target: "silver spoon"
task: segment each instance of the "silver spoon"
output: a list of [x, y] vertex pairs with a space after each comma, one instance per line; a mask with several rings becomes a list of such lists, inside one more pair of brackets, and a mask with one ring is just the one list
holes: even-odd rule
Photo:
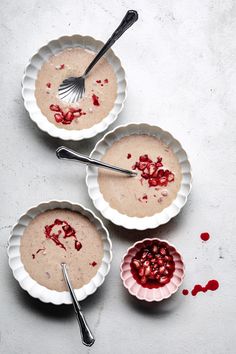
[[94, 344], [95, 340], [92, 333], [89, 328], [85, 318], [82, 312], [81, 307], [77, 299], [73, 288], [70, 281], [65, 263], [61, 263], [62, 270], [65, 281], [71, 296], [74, 309], [78, 322], [80, 326], [80, 330], [83, 344], [87, 346], [91, 346]]
[[74, 103], [78, 101], [83, 95], [85, 91], [85, 79], [86, 77], [94, 66], [101, 58], [107, 51], [121, 36], [133, 23], [137, 21], [138, 17], [138, 13], [134, 10], [129, 10], [118, 27], [112, 35], [98, 53], [89, 65], [82, 76], [78, 77], [70, 77], [64, 80], [60, 85], [58, 91], [60, 99], [64, 100], [69, 103]]
[[104, 168], [112, 170], [118, 172], [126, 174], [133, 177], [137, 175], [137, 172], [135, 171], [125, 169], [115, 166], [108, 164], [103, 162], [78, 153], [70, 149], [63, 146], [62, 146], [58, 148], [57, 147], [56, 154], [59, 159], [64, 159], [75, 160], [88, 165], [92, 165], [96, 167]]

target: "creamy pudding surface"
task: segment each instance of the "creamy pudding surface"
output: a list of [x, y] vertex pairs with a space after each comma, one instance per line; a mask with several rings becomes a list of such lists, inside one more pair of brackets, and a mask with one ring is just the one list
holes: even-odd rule
[[122, 138], [114, 143], [106, 152], [101, 160], [127, 169], [135, 169], [139, 174], [135, 177], [131, 177], [111, 171], [99, 169], [98, 180], [101, 193], [111, 207], [126, 215], [140, 217], [151, 216], [162, 211], [162, 210], [170, 205], [175, 198], [180, 187], [182, 176], [180, 166], [172, 150], [157, 138], [152, 136], [144, 135], [131, 135]]
[[82, 75], [87, 67], [94, 57], [96, 53], [83, 48], [68, 48], [56, 55], [50, 57], [48, 61], [44, 63], [38, 74], [36, 82], [35, 95], [38, 106], [43, 114], [48, 120], [59, 128], [74, 130], [86, 129], [98, 123], [109, 114], [113, 107], [117, 94], [117, 85], [116, 76], [111, 65], [108, 62], [106, 58], [102, 58], [94, 67], [85, 80], [85, 93], [82, 99], [74, 104], [69, 104], [58, 98], [58, 89], [63, 80], [72, 76], [78, 77]]
[[65, 209], [56, 209], [43, 212], [34, 218], [26, 228], [21, 239], [20, 250], [22, 263], [30, 276], [40, 284], [51, 290], [66, 291], [67, 289], [63, 276], [60, 263], [65, 262], [68, 268], [68, 272], [74, 288], [77, 289], [88, 283], [95, 275], [102, 262], [103, 254], [103, 245], [101, 237], [94, 224], [86, 217], [81, 214]]

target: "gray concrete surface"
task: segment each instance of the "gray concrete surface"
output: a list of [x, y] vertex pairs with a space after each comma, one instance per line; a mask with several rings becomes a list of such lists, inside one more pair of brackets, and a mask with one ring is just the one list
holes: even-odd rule
[[[0, 352], [4, 354], [66, 354], [89, 353], [106, 354], [179, 353], [216, 354], [235, 353], [236, 340], [235, 331], [235, 256], [236, 249], [234, 204], [235, 188], [235, 143], [236, 81], [235, 39], [236, 31], [236, 3], [232, 0], [133, 1], [51, 0], [13, 1], [1, 0], [1, 29], [0, 33], [1, 49], [1, 94], [1, 142], [0, 285]], [[6, 250], [10, 229], [21, 213], [33, 205], [53, 198], [77, 201], [94, 210], [86, 190], [84, 168], [75, 164], [62, 163], [55, 158], [55, 149], [61, 142], [42, 133], [29, 118], [22, 104], [20, 82], [24, 68], [30, 56], [45, 43], [62, 35], [78, 33], [91, 35], [99, 39], [105, 40], [129, 8], [138, 9], [140, 17], [138, 22], [115, 46], [115, 51], [120, 57], [127, 72], [128, 84], [128, 96], [124, 110], [112, 127], [131, 121], [143, 121], [156, 124], [174, 134], [182, 143], [192, 163], [194, 179], [193, 189], [187, 204], [180, 215], [167, 224], [155, 230], [138, 233], [124, 230], [105, 221], [113, 240], [114, 257], [111, 270], [103, 286], [92, 296], [83, 302], [83, 307], [96, 338], [96, 343], [90, 350], [81, 345], [79, 331], [72, 308], [64, 306], [58, 307], [43, 304], [33, 299], [21, 290], [8, 267]], [[218, 279], [221, 288], [215, 292], [185, 297], [179, 292], [169, 300], [158, 304], [145, 304], [131, 297], [123, 287], [119, 275], [119, 265], [123, 254], [134, 241], [150, 235], [155, 235], [170, 240], [183, 254], [186, 264], [186, 277], [183, 286], [191, 290], [195, 283], [205, 284], [209, 279]], [[84, 153], [90, 152], [101, 135], [88, 141], [65, 144]], [[202, 231], [208, 231], [211, 235], [210, 241], [203, 244], [198, 236]]]

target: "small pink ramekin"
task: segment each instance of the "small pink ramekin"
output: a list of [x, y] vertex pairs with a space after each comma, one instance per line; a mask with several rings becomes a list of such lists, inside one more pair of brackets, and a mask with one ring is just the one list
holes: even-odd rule
[[[131, 295], [136, 296], [140, 300], [144, 300], [149, 302], [156, 301], [161, 301], [168, 298], [178, 290], [183, 281], [185, 270], [183, 260], [181, 256], [177, 251], [174, 246], [169, 243], [165, 240], [160, 239], [156, 238], [147, 238], [137, 242], [127, 250], [127, 252], [124, 256], [120, 268], [120, 275], [124, 285], [128, 290]], [[165, 243], [169, 250], [170, 255], [172, 255], [175, 263], [175, 270], [172, 277], [168, 283], [162, 287], [149, 289], [144, 287], [137, 283], [133, 276], [131, 272], [131, 261], [138, 251], [142, 248], [153, 242], [154, 241]]]

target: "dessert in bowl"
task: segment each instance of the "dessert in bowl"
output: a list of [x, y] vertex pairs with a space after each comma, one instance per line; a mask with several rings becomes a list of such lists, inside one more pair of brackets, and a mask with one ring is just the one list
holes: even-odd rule
[[104, 279], [110, 268], [111, 256], [111, 244], [108, 233], [101, 221], [90, 211], [84, 208], [80, 205], [64, 201], [50, 201], [31, 209], [19, 219], [18, 223], [13, 228], [9, 242], [8, 255], [9, 253], [9, 263], [15, 277], [19, 282], [23, 289], [27, 290], [29, 294], [45, 302], [51, 302], [55, 304], [72, 303], [63, 277], [61, 267], [61, 263], [66, 263], [71, 281], [76, 293], [78, 300], [82, 300], [92, 293], [103, 283]]
[[52, 41], [38, 51], [32, 58], [26, 68], [22, 83], [23, 87], [22, 92], [26, 109], [28, 110], [31, 118], [42, 130], [48, 132], [51, 136], [59, 137], [65, 140], [79, 140], [91, 137], [106, 129], [117, 117], [123, 106], [126, 96], [126, 85], [125, 74], [120, 62], [111, 49], [106, 54], [96, 65], [88, 76], [85, 81], [85, 95], [76, 103], [70, 104], [60, 99], [58, 93], [58, 89], [63, 80], [72, 76], [76, 77], [80, 76], [102, 46], [103, 43], [87, 36], [74, 35], [70, 37], [62, 37], [57, 40]]
[[176, 292], [182, 283], [184, 276], [184, 264], [181, 255], [176, 251], [175, 247], [167, 242], [167, 241], [154, 238], [155, 239], [146, 239], [137, 242], [131, 247], [128, 250], [124, 257], [120, 267], [122, 280], [124, 285], [132, 295], [136, 296], [139, 300], [154, 301], [160, 301], [169, 297]]
[[140, 229], [153, 228], [165, 223], [179, 212], [185, 203], [188, 195], [191, 189], [191, 168], [186, 153], [178, 141], [173, 138], [170, 134], [155, 126], [151, 126], [147, 124], [130, 124], [125, 126], [121, 126], [106, 134], [97, 144], [91, 154], [90, 157], [124, 168], [131, 170], [132, 169], [138, 172], [136, 177], [130, 177], [119, 174], [112, 171], [102, 170], [97, 171], [94, 167], [88, 167], [87, 172], [87, 182], [89, 194], [98, 210], [108, 219], [116, 224], [131, 229]]

